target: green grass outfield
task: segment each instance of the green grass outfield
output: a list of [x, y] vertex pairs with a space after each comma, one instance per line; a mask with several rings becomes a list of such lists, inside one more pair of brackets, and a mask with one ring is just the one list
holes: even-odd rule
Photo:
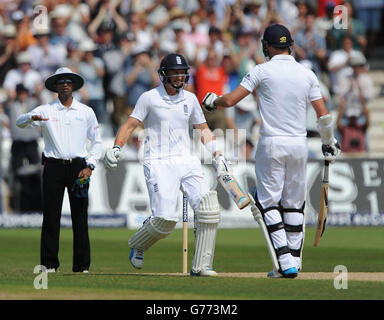
[[[316, 299], [360, 299], [375, 300], [384, 298], [384, 228], [375, 227], [365, 228], [334, 228], [328, 227], [318, 247], [313, 247], [314, 228], [307, 228], [304, 255], [303, 271], [297, 279], [267, 279], [266, 274], [272, 267], [260, 229], [219, 229], [217, 240], [214, 268], [221, 276], [212, 278], [182, 276], [182, 247], [181, 230], [177, 229], [167, 238], [160, 241], [146, 253], [144, 269], [136, 270], [131, 267], [129, 260], [128, 238], [133, 234], [134, 230], [120, 229], [90, 229], [92, 264], [89, 274], [75, 274], [71, 272], [72, 254], [72, 230], [64, 227], [61, 231], [60, 250], [59, 254], [61, 265], [57, 273], [48, 275], [48, 289], [36, 290], [33, 285], [34, 279], [37, 275], [33, 273], [34, 267], [39, 264], [40, 229], [0, 229], [0, 299], [118, 299], [163, 300], [167, 299], [196, 300], [211, 299], [228, 300], [289, 299], [309, 300]], [[348, 289], [334, 289], [334, 267], [338, 265], [344, 265], [348, 271]], [[190, 229], [189, 238], [189, 267], [191, 264], [193, 249], [193, 233]]]

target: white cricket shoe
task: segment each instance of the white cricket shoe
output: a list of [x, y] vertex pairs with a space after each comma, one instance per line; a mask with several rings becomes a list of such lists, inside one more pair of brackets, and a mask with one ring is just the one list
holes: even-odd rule
[[56, 269], [54, 268], [47, 268], [45, 272], [50, 273], [55, 273], [56, 271]]
[[141, 269], [143, 265], [144, 261], [144, 251], [139, 249], [131, 248], [130, 257], [130, 259], [129, 257], [131, 263], [134, 268]]
[[208, 268], [206, 269], [202, 269], [201, 271], [197, 272], [195, 272], [191, 270], [190, 275], [191, 276], [202, 276], [213, 277], [217, 276], [217, 273], [213, 270]]

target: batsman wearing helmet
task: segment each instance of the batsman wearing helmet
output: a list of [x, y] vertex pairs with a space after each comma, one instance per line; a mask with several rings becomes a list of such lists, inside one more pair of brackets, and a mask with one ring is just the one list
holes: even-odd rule
[[157, 87], [142, 94], [139, 98], [132, 113], [126, 122], [121, 126], [115, 140], [115, 146], [107, 151], [104, 158], [105, 166], [109, 169], [116, 167], [121, 156], [121, 149], [127, 141], [132, 132], [140, 123], [144, 123], [145, 133], [143, 166], [152, 212], [150, 218], [146, 219], [141, 228], [130, 238], [128, 243], [131, 248], [130, 261], [135, 268], [142, 268], [144, 260], [144, 252], [154, 245], [157, 241], [166, 237], [172, 232], [179, 218], [176, 209], [179, 190], [183, 191], [195, 213], [195, 244], [194, 257], [192, 263], [191, 276], [215, 276], [216, 272], [212, 268], [213, 262], [217, 228], [220, 221], [220, 210], [216, 191], [210, 191], [204, 178], [200, 161], [197, 157], [191, 154], [189, 130], [190, 123], [197, 129], [201, 130], [201, 140], [212, 153], [218, 176], [228, 169], [228, 164], [221, 152], [216, 148], [215, 137], [209, 129], [195, 94], [182, 89], [189, 79], [189, 67], [184, 57], [179, 54], [169, 54], [161, 61], [158, 73], [162, 83]]
[[218, 107], [230, 107], [237, 104], [241, 100], [256, 89], [258, 96], [258, 104], [261, 120], [260, 136], [255, 157], [257, 182], [255, 198], [255, 204], [251, 208], [256, 221], [263, 224], [261, 229], [266, 231], [265, 237], [274, 267], [272, 271], [268, 273], [268, 277], [278, 277], [295, 278], [302, 266], [302, 258], [304, 219], [304, 212], [306, 192], [306, 171], [307, 155], [306, 132], [306, 103], [310, 101], [318, 117], [318, 127], [323, 145], [323, 153], [326, 160], [333, 162], [340, 153], [339, 145], [334, 137], [333, 128], [333, 120], [326, 108], [320, 92], [318, 80], [313, 72], [296, 62], [294, 57], [290, 55], [293, 42], [290, 32], [284, 25], [274, 24], [265, 29], [262, 42], [264, 55], [270, 60], [265, 63], [256, 65], [242, 80], [239, 86], [229, 93], [219, 97], [213, 93], [208, 93], [203, 100], [203, 107], [208, 111], [213, 111]]

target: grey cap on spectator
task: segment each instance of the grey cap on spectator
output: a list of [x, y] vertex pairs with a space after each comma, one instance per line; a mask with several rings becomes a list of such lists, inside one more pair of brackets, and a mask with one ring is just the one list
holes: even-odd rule
[[91, 52], [96, 50], [97, 48], [97, 46], [92, 39], [89, 38], [82, 41], [81, 42], [78, 47], [79, 52], [80, 51], [87, 52]]
[[183, 31], [185, 30], [185, 26], [183, 22], [179, 19], [177, 19], [172, 22], [172, 29], [175, 31]]
[[26, 63], [30, 64], [31, 63], [31, 59], [29, 53], [27, 51], [23, 51], [18, 54], [16, 59], [18, 64], [22, 64]]
[[366, 65], [367, 61], [364, 55], [360, 52], [356, 52], [356, 53], [352, 55], [349, 61], [350, 66], [354, 67], [355, 66], [362, 66]]
[[2, 32], [2, 36], [6, 38], [14, 38], [16, 36], [17, 30], [16, 32], [16, 27], [12, 24], [8, 24], [4, 26]]
[[33, 31], [33, 36], [37, 38], [41, 36], [49, 36], [51, 35], [51, 31], [49, 27], [44, 27], [46, 28], [38, 28]]

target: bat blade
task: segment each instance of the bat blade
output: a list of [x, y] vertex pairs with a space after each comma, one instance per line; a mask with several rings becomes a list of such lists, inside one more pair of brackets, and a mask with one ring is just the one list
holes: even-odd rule
[[187, 198], [184, 194], [183, 197], [183, 241], [183, 245], [182, 266], [182, 272], [183, 274], [187, 274], [188, 260], [188, 200]]
[[320, 205], [317, 224], [316, 227], [316, 231], [314, 244], [315, 248], [318, 245], [323, 234], [325, 229], [326, 222], [328, 210], [328, 184], [323, 184], [322, 189], [320, 201]]
[[250, 200], [247, 193], [245, 193], [237, 181], [234, 176], [229, 173], [225, 173], [218, 177], [218, 179], [220, 183], [230, 196], [234, 202], [235, 202], [239, 209], [243, 209], [244, 208], [250, 204]]

